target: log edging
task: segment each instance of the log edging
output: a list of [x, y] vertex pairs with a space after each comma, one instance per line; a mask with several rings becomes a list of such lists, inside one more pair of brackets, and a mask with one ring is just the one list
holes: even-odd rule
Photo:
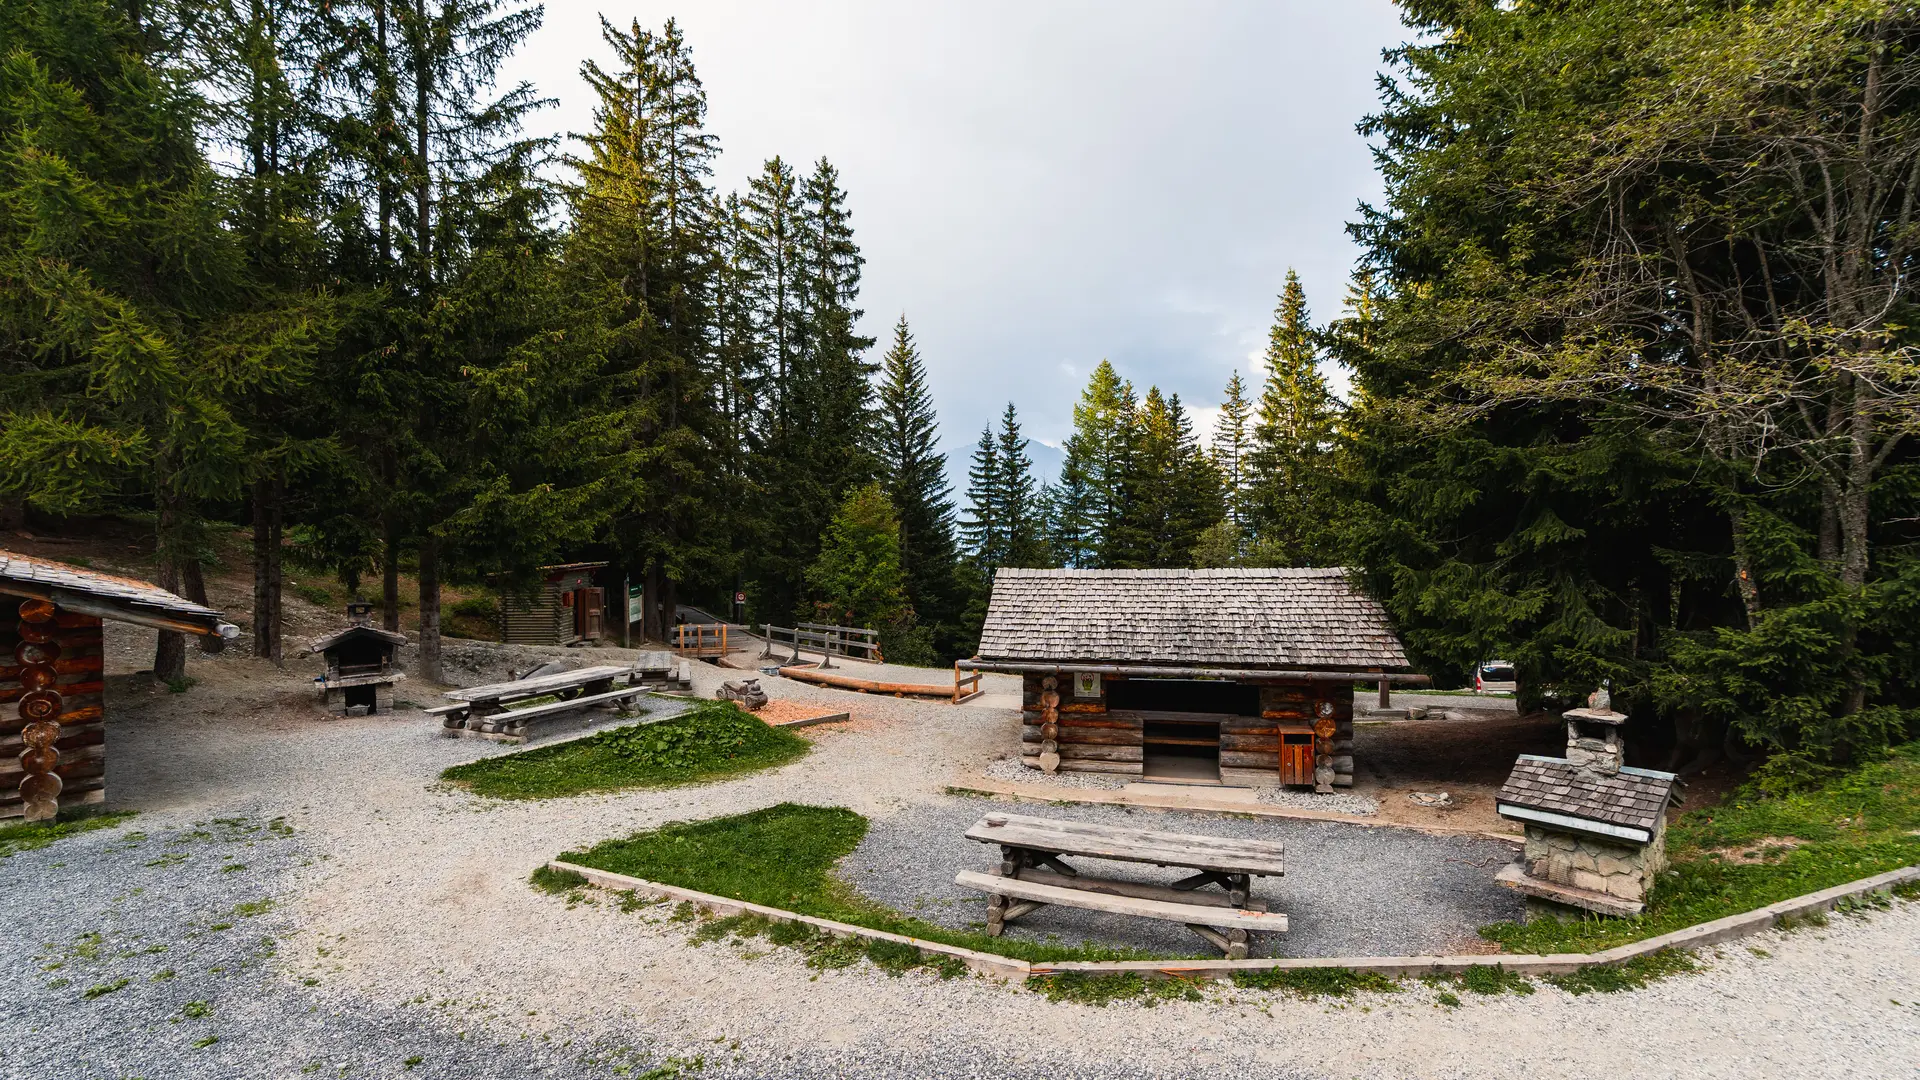
[[1764, 932], [1785, 922], [1832, 910], [1848, 900], [1875, 893], [1887, 894], [1900, 885], [1920, 881], [1920, 865], [1905, 867], [1595, 953], [1557, 954], [1478, 954], [1447, 956], [1154, 960], [1035, 963], [834, 921], [551, 859], [550, 869], [575, 872], [597, 887], [683, 901], [718, 915], [754, 914], [776, 921], [807, 924], [837, 936], [889, 941], [914, 946], [924, 955], [956, 957], [977, 973], [1012, 981], [1063, 974], [1137, 974], [1145, 977], [1225, 979], [1241, 971], [1296, 970], [1339, 968], [1397, 978], [1457, 973], [1476, 967], [1493, 967], [1525, 975], [1565, 975], [1590, 967], [1612, 966], [1667, 949], [1695, 949]]

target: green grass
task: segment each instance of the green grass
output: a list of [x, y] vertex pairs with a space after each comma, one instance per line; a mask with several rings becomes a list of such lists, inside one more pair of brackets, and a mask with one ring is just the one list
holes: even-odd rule
[[1398, 992], [1401, 988], [1397, 981], [1374, 972], [1357, 972], [1343, 967], [1284, 969], [1273, 969], [1234, 972], [1232, 982], [1242, 988], [1290, 991], [1304, 996], [1349, 997], [1356, 991], [1383, 993]]
[[797, 735], [770, 727], [728, 702], [707, 702], [671, 719], [650, 724], [624, 726], [570, 742], [476, 761], [444, 770], [442, 779], [468, 785], [475, 794], [502, 799], [543, 799], [639, 787], [657, 787], [706, 781], [785, 764], [805, 754], [811, 745]]
[[1641, 988], [1656, 980], [1696, 970], [1698, 966], [1689, 952], [1670, 949], [1665, 949], [1614, 965], [1586, 967], [1567, 975], [1547, 977], [1547, 981], [1577, 996], [1591, 992], [1614, 992]]
[[1070, 972], [1028, 979], [1029, 986], [1046, 995], [1051, 1002], [1071, 1002], [1099, 1007], [1118, 1001], [1134, 1001], [1150, 1007], [1164, 1000], [1203, 1000], [1203, 995], [1193, 983], [1177, 978], [1149, 978], [1137, 973], [1090, 973]]
[[[1592, 952], [1651, 937], [1920, 862], [1920, 743], [1911, 743], [1812, 790], [1770, 798], [1746, 787], [1721, 805], [1691, 811], [1676, 818], [1667, 830], [1671, 869], [1659, 879], [1643, 914], [1629, 918], [1588, 917], [1565, 923], [1544, 919], [1523, 925], [1502, 923], [1482, 928], [1481, 935], [1516, 953]], [[1760, 861], [1742, 862], [1720, 854], [1724, 849], [1757, 849]], [[1802, 841], [1798, 846], [1764, 843], [1782, 837]]]
[[90, 808], [81, 807], [62, 811], [54, 821], [12, 824], [0, 827], [0, 859], [19, 852], [43, 848], [65, 837], [98, 829], [116, 826], [136, 815], [131, 811], [99, 812]]
[[1049, 944], [986, 936], [983, 932], [953, 930], [916, 919], [862, 897], [832, 874], [836, 864], [856, 847], [867, 830], [867, 820], [849, 809], [782, 804], [749, 813], [691, 823], [673, 824], [561, 856], [568, 862], [897, 934], [1037, 962], [1154, 958], [1134, 950]]

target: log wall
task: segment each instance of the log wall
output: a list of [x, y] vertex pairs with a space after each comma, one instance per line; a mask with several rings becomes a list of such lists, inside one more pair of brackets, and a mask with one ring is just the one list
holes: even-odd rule
[[[1221, 722], [1220, 751], [1221, 778], [1225, 783], [1266, 787], [1278, 783], [1280, 731], [1312, 729], [1321, 719], [1332, 721], [1332, 734], [1314, 739], [1316, 769], [1326, 769], [1331, 786], [1347, 787], [1353, 784], [1353, 685], [1346, 682], [1259, 683], [1261, 716], [1206, 715]], [[1144, 723], [1156, 714], [1150, 711], [1110, 709], [1105, 691], [1117, 678], [1104, 678], [1100, 698], [1075, 698], [1070, 677], [1062, 674], [1050, 691], [1046, 675], [1028, 674], [1023, 677], [1022, 760], [1031, 767], [1042, 767], [1044, 753], [1057, 753], [1059, 770], [1142, 775]], [[1057, 703], [1048, 709], [1048, 693], [1057, 694]]]
[[0, 819], [26, 816], [42, 820], [61, 807], [104, 802], [105, 744], [102, 622], [98, 618], [65, 611], [44, 602], [0, 594]]

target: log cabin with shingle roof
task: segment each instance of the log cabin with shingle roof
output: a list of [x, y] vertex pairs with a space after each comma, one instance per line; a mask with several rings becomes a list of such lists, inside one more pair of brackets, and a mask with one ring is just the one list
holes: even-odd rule
[[997, 571], [977, 656], [958, 667], [1023, 675], [1022, 762], [1043, 771], [1103, 772], [1171, 782], [1245, 786], [1308, 785], [1323, 793], [1354, 783], [1353, 707], [1355, 682], [1425, 683], [1427, 677], [1413, 674], [1384, 610], [1341, 568], [1106, 570], [1001, 568]]
[[0, 550], [0, 678], [0, 819], [23, 816], [31, 821], [52, 820], [61, 808], [105, 801], [105, 721], [103, 620], [123, 621], [160, 630], [197, 634], [220, 644], [238, 635], [238, 628], [222, 621], [219, 612], [143, 581]]

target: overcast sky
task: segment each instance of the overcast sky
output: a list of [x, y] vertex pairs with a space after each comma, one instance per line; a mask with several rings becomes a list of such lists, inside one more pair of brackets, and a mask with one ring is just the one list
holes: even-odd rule
[[[1381, 51], [1405, 37], [1389, 0], [1249, 0], [1232, 3], [848, 0], [698, 0], [694, 3], [548, 0], [544, 27], [505, 71], [561, 102], [535, 119], [536, 130], [583, 131], [590, 125], [591, 99], [577, 71], [585, 56], [603, 56], [597, 14], [656, 27], [672, 16], [682, 25], [709, 98], [709, 125], [724, 149], [714, 181], [721, 190], [739, 189], [775, 153], [801, 165], [826, 155], [839, 169], [865, 259], [865, 331], [886, 343], [896, 317], [907, 315], [928, 367], [946, 445], [961, 454], [1012, 399], [1031, 438], [1056, 447], [1071, 429], [1071, 404], [1102, 357], [1143, 390], [1155, 383], [1209, 416], [1234, 368], [1257, 381], [1256, 362], [1287, 267], [1299, 269], [1317, 320], [1336, 314], [1357, 252], [1343, 227], [1379, 190], [1368, 149], [1353, 127], [1374, 106]], [[1035, 447], [1045, 471], [1057, 456]]]

